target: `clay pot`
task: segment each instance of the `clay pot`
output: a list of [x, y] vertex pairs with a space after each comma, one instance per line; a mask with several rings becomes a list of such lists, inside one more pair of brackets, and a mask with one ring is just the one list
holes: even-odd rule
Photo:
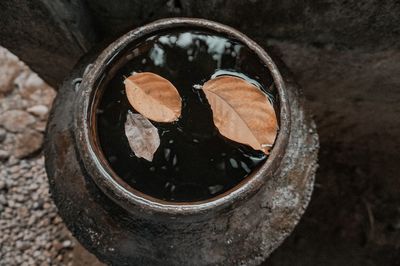
[[[161, 20], [133, 30], [114, 42], [98, 55], [94, 54], [86, 56], [77, 66], [59, 90], [49, 119], [45, 147], [46, 166], [53, 198], [65, 223], [79, 241], [101, 260], [109, 264], [124, 265], [258, 265], [291, 233], [303, 213], [311, 195], [316, 165], [318, 142], [314, 124], [303, 109], [303, 100], [296, 85], [284, 65], [275, 61], [257, 44], [241, 33], [229, 27], [210, 21], [195, 19], [174, 18]], [[280, 130], [274, 147], [267, 161], [240, 184], [223, 194], [205, 201], [190, 203], [174, 203], [158, 200], [142, 194], [128, 185], [110, 169], [96, 139], [93, 107], [99, 99], [102, 91], [98, 85], [105, 71], [113, 68], [113, 62], [125, 48], [142, 37], [161, 30], [173, 29], [179, 27], [188, 27], [212, 30], [238, 40], [249, 47], [271, 71], [279, 96]]]

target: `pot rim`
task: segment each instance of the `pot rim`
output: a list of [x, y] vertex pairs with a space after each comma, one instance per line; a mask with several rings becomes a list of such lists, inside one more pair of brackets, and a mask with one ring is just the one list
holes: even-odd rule
[[[84, 73], [77, 95], [74, 113], [74, 134], [77, 150], [84, 167], [98, 187], [111, 199], [129, 212], [138, 214], [138, 211], [152, 214], [159, 213], [169, 215], [191, 215], [224, 209], [238, 202], [254, 195], [268, 179], [273, 177], [274, 173], [278, 169], [286, 149], [289, 137], [290, 119], [290, 108], [283, 79], [276, 65], [264, 49], [244, 34], [228, 26], [208, 20], [195, 18], [170, 18], [158, 20], [130, 31], [109, 45], [97, 58], [89, 69]], [[280, 106], [280, 128], [272, 150], [266, 161], [259, 169], [254, 171], [237, 185], [226, 192], [206, 200], [193, 202], [169, 202], [152, 197], [134, 189], [125, 182], [112, 170], [100, 149], [95, 145], [96, 139], [91, 133], [94, 129], [93, 116], [93, 105], [95, 92], [106, 66], [110, 62], [122, 51], [133, 42], [142, 37], [161, 30], [181, 27], [202, 28], [226, 35], [240, 41], [256, 54], [270, 71], [277, 89]]]

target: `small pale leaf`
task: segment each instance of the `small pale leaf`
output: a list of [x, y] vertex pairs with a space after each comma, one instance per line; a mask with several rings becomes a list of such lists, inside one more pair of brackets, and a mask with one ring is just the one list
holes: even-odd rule
[[275, 140], [278, 128], [276, 116], [273, 106], [269, 101], [267, 95], [254, 85], [240, 78], [229, 76], [220, 76], [206, 82], [203, 86], [203, 90], [208, 100], [213, 112], [213, 120], [220, 133], [224, 136], [234, 141], [251, 146], [253, 149], [262, 151], [268, 155], [269, 149], [273, 144]]
[[145, 160], [152, 161], [153, 157], [160, 144], [160, 139], [157, 128], [147, 119], [143, 115], [135, 113], [128, 111], [127, 118], [125, 124], [125, 133], [129, 143], [130, 147], [137, 157], [147, 159]]
[[125, 88], [128, 100], [135, 110], [137, 111], [147, 118], [157, 122], [172, 122], [178, 120], [181, 114], [182, 103], [178, 92], [174, 85], [166, 79], [153, 73], [147, 72], [135, 73], [124, 80]]

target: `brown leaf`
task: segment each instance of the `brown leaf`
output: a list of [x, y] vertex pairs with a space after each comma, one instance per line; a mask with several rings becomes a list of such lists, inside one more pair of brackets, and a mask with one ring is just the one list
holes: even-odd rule
[[137, 157], [147, 159], [145, 160], [152, 161], [153, 157], [160, 144], [160, 139], [157, 128], [153, 125], [152, 125], [150, 121], [140, 114], [134, 113], [128, 110], [127, 118], [125, 124], [125, 133], [127, 137], [130, 147]]
[[213, 117], [214, 123], [222, 135], [234, 141], [251, 146], [254, 150], [260, 150], [267, 154], [269, 153], [269, 147], [271, 147], [275, 140], [278, 128], [277, 121], [274, 109], [267, 97], [261, 90], [254, 85], [240, 78], [229, 76], [220, 76], [206, 82], [202, 88], [208, 100], [213, 112]]
[[172, 83], [171, 83], [166, 79], [153, 73], [147, 72], [133, 74], [124, 80], [125, 88], [128, 100], [133, 107], [137, 111], [147, 118], [154, 121], [161, 122], [170, 122], [175, 121], [181, 116], [181, 105], [182, 107], [181, 99], [177, 90]]

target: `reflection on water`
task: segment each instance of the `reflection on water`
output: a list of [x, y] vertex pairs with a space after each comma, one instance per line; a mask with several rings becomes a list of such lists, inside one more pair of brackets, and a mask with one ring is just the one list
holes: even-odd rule
[[[180, 48], [186, 51], [187, 59], [190, 63], [198, 56], [200, 51], [205, 47], [206, 49], [206, 53], [211, 56], [213, 60], [217, 63], [217, 68], [221, 68], [223, 55], [231, 55], [233, 58], [240, 54], [240, 50], [244, 45], [232, 43], [231, 40], [218, 36], [205, 35], [200, 33], [192, 32], [186, 32], [182, 33], [168, 34], [161, 37], [154, 36], [147, 40], [154, 41], [154, 45], [150, 47], [150, 51], [148, 51], [150, 59], [153, 61], [154, 65], [163, 67], [166, 63], [165, 47], [176, 48]], [[133, 51], [133, 56], [137, 56], [138, 48]], [[132, 54], [128, 56], [132, 59]]]
[[[213, 122], [211, 109], [201, 87], [206, 81], [220, 75], [233, 75], [247, 80], [274, 98], [276, 91], [270, 91], [272, 80], [268, 70], [250, 50], [238, 41], [208, 32], [181, 29], [174, 32], [162, 33], [143, 39], [140, 44], [135, 44], [117, 59], [120, 68], [110, 73], [109, 82], [102, 84], [105, 89], [97, 114], [98, 135], [102, 149], [111, 166], [118, 175], [134, 188], [151, 196], [170, 201], [194, 201], [208, 199], [232, 188], [245, 178], [267, 158], [262, 152], [256, 151], [247, 146], [233, 142], [220, 135]], [[153, 72], [171, 81], [178, 90], [182, 98], [182, 114], [178, 122], [172, 123], [161, 123], [151, 122], [157, 127], [161, 141], [152, 163], [136, 157], [130, 149], [124, 131], [124, 124], [128, 110], [135, 112], [127, 101], [123, 84], [124, 76], [128, 76], [132, 73], [146, 71]]]

